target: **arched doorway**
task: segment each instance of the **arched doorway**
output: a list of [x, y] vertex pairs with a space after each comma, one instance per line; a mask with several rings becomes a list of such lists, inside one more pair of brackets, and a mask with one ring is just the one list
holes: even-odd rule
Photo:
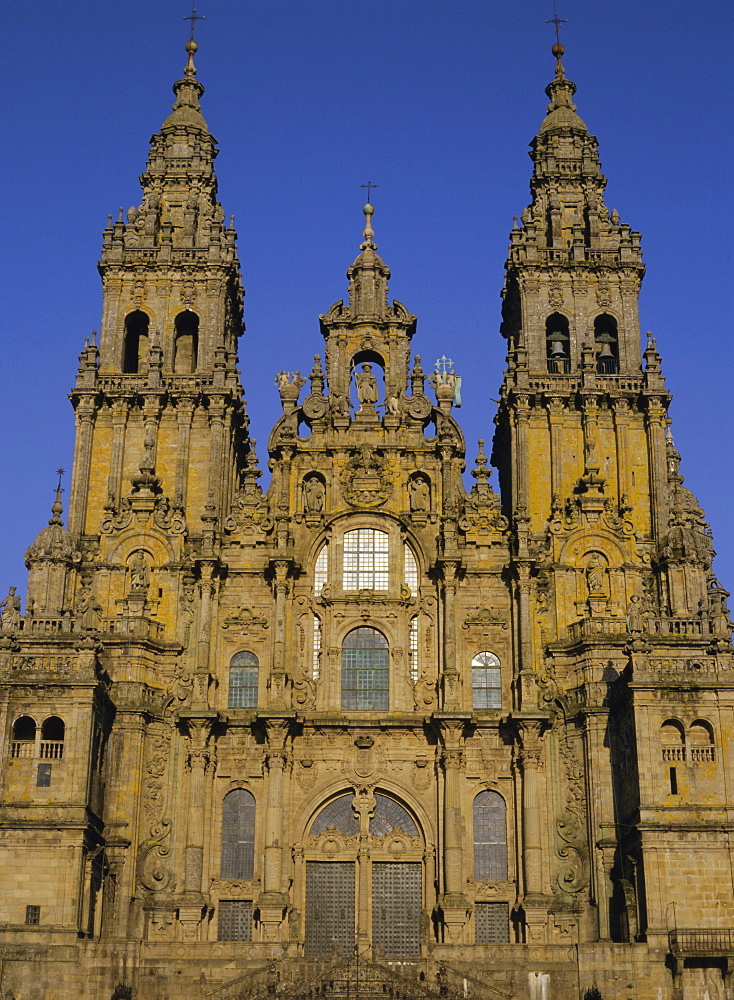
[[322, 808], [311, 823], [305, 843], [305, 953], [308, 958], [329, 958], [339, 954], [346, 958], [370, 946], [388, 960], [420, 957], [424, 842], [414, 817], [396, 798], [379, 791], [373, 795], [348, 793], [337, 796]]

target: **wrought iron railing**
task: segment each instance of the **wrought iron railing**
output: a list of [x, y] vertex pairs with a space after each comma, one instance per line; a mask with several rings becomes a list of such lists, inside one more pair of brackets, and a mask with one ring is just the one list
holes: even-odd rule
[[708, 928], [694, 929], [686, 928], [669, 931], [669, 945], [671, 953], [675, 956], [712, 957], [720, 956], [734, 952], [734, 929], [726, 928]]

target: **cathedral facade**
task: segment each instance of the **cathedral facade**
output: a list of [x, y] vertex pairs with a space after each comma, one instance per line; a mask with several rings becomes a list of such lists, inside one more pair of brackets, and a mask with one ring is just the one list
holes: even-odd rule
[[596, 140], [577, 113], [558, 45], [546, 116], [532, 145], [531, 202], [511, 231], [502, 303], [507, 355], [491, 450], [480, 440], [465, 489], [466, 445], [454, 412], [459, 380], [448, 366], [425, 371], [415, 350], [416, 316], [388, 295], [389, 268], [378, 253], [368, 202], [360, 251], [348, 270], [348, 296], [322, 314], [311, 373], [278, 373], [282, 413], [265, 447], [271, 480], [265, 491], [236, 361], [244, 303], [235, 232], [216, 197], [215, 143], [203, 118], [192, 41], [172, 112], [152, 140], [139, 204], [105, 228], [101, 261], [103, 312], [99, 337], [84, 343], [72, 396], [77, 438], [65, 527], [59, 488], [50, 521], [27, 551], [28, 589], [24, 607], [13, 589], [0, 607], [0, 709], [2, 716], [0, 991], [23, 1000], [360, 996], [663, 1000], [727, 996], [734, 952], [732, 629], [703, 511], [683, 480], [667, 414], [670, 401], [654, 339], [641, 348], [637, 301], [643, 274], [640, 234], [607, 209]]

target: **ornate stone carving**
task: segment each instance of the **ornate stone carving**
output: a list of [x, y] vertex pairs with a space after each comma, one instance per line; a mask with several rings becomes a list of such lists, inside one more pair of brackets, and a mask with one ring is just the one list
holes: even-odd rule
[[386, 474], [386, 460], [380, 457], [372, 446], [365, 443], [356, 450], [346, 464], [340, 476], [341, 490], [347, 502], [354, 506], [365, 507], [374, 507], [382, 505], [393, 493], [393, 485]]

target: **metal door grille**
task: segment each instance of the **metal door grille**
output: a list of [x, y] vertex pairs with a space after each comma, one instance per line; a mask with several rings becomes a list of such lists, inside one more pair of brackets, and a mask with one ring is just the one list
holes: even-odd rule
[[385, 959], [397, 959], [414, 957], [420, 955], [420, 942], [419, 935], [421, 904], [421, 863], [374, 862], [373, 867], [373, 907], [372, 928], [373, 946], [379, 946]]
[[223, 941], [250, 941], [252, 937], [252, 902], [248, 900], [221, 900], [219, 904], [218, 923], [218, 940]]
[[338, 953], [345, 957], [352, 957], [355, 935], [355, 866], [353, 862], [308, 862], [306, 866], [306, 922], [305, 953], [307, 957], [326, 958]]
[[504, 903], [488, 902], [475, 903], [475, 932], [477, 944], [509, 943], [508, 905]]

